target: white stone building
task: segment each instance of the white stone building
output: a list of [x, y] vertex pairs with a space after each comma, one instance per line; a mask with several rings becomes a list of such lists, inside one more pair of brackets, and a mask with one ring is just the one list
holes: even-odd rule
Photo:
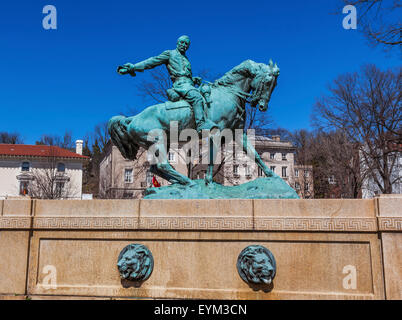
[[82, 140], [76, 140], [76, 152], [74, 152], [54, 146], [11, 144], [0, 144], [0, 199], [4, 199], [18, 197], [41, 197], [48, 192], [53, 194], [55, 198], [81, 199], [82, 193], [82, 178], [83, 162], [90, 158], [82, 155]]

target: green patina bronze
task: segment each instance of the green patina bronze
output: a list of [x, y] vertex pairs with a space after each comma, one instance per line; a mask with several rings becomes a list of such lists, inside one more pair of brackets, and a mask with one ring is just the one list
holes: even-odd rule
[[274, 257], [270, 250], [260, 245], [250, 245], [243, 249], [241, 253], [239, 254], [237, 262], [237, 269], [240, 276], [245, 282], [251, 285], [271, 285], [276, 273], [276, 262]]
[[142, 282], [148, 279], [153, 271], [154, 263], [153, 257], [151, 252], [145, 245], [139, 244], [129, 244], [121, 251], [118, 257], [117, 265], [120, 275], [121, 279], [129, 281]]
[[[126, 159], [135, 160], [140, 147], [147, 149], [156, 146], [157, 153], [166, 155], [169, 148], [170, 141], [157, 137], [153, 140], [148, 140], [149, 131], [161, 130], [169, 137], [171, 121], [178, 121], [178, 131], [191, 128], [196, 129], [198, 133], [206, 129], [232, 130], [244, 128], [246, 102], [250, 103], [251, 107], [258, 107], [260, 111], [265, 112], [272, 93], [276, 85], [279, 74], [279, 68], [271, 61], [267, 64], [246, 60], [209, 85], [203, 84], [200, 78], [192, 76], [191, 65], [185, 53], [190, 43], [188, 36], [181, 36], [177, 42], [177, 48], [173, 50], [168, 50], [159, 55], [135, 64], [127, 63], [117, 69], [119, 74], [129, 74], [134, 77], [138, 72], [164, 64], [169, 72], [174, 86], [168, 90], [169, 101], [159, 104], [150, 106], [140, 113], [132, 117], [116, 116], [109, 120], [108, 127], [112, 140]], [[212, 165], [208, 169], [205, 180], [206, 187], [177, 172], [169, 163], [166, 156], [163, 160], [151, 165], [149, 171], [171, 182], [172, 186], [149, 190], [146, 198], [205, 198], [205, 194], [210, 198], [221, 198], [221, 193], [225, 193], [225, 198], [253, 198], [253, 194], [245, 192], [248, 186], [224, 187], [213, 182]], [[298, 198], [296, 192], [266, 166], [244, 133], [241, 147], [256, 163], [266, 175], [266, 180], [259, 179], [254, 182], [253, 188], [258, 181], [258, 193], [257, 198]], [[211, 163], [216, 154], [212, 154]], [[177, 192], [171, 192], [176, 188]]]
[[258, 178], [252, 181], [236, 186], [225, 186], [214, 182], [206, 184], [204, 180], [193, 180], [195, 184], [190, 187], [182, 185], [172, 184], [173, 185], [157, 188], [150, 188], [146, 190], [144, 198], [149, 199], [240, 199], [285, 199], [296, 198], [297, 194], [284, 180], [277, 176], [273, 177]]

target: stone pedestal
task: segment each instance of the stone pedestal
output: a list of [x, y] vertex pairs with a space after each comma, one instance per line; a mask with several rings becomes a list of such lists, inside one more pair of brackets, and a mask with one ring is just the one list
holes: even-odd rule
[[[401, 240], [402, 198], [381, 198], [370, 200], [173, 200], [1, 200], [0, 229], [0, 298], [20, 298], [27, 294], [33, 299], [53, 298], [90, 299], [163, 298], [204, 299], [401, 299]], [[272, 286], [267, 290], [259, 289], [241, 280], [235, 264], [240, 252], [249, 245], [260, 245], [269, 249], [275, 257], [277, 270]], [[149, 278], [138, 286], [125, 284], [120, 278], [117, 263], [119, 252], [130, 243], [144, 244], [151, 252], [154, 260], [153, 271]]]

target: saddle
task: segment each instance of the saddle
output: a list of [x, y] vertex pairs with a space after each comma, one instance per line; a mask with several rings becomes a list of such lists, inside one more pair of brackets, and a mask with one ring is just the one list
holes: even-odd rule
[[165, 105], [166, 110], [171, 110], [185, 108], [189, 108], [191, 107], [189, 103], [187, 101], [178, 99], [180, 100], [174, 101], [167, 101], [164, 103]]
[[[168, 89], [167, 90], [168, 101], [165, 104], [167, 110], [174, 109], [189, 107], [191, 105], [184, 100], [183, 100], [179, 94], [172, 88]], [[211, 102], [210, 96], [211, 92], [211, 87], [209, 84], [203, 83], [198, 89], [204, 99], [205, 103], [208, 107]], [[185, 103], [174, 103], [177, 102], [181, 101]]]

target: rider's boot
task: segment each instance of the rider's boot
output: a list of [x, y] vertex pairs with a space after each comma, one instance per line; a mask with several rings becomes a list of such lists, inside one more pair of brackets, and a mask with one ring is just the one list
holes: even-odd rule
[[198, 133], [201, 133], [203, 129], [204, 130], [211, 130], [215, 128], [218, 128], [216, 124], [212, 121], [208, 119], [205, 119], [205, 116], [203, 108], [203, 103], [198, 103], [193, 106], [194, 115], [196, 124], [196, 129]]

